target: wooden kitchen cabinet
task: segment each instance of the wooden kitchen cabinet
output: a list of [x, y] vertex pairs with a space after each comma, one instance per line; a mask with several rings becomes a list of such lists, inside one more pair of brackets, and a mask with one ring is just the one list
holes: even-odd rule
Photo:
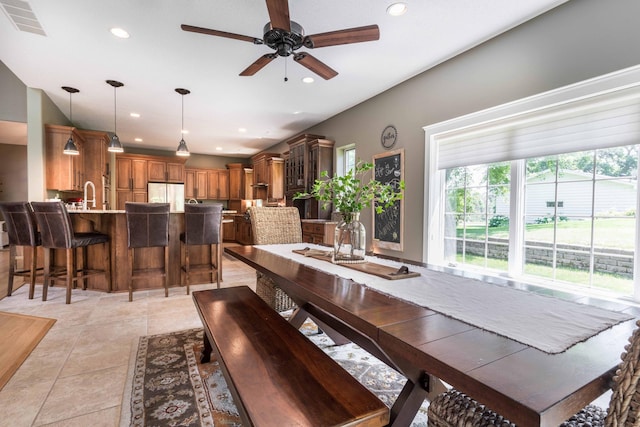
[[207, 186], [208, 188], [207, 192], [208, 196], [207, 198], [211, 200], [229, 200], [229, 171], [225, 169], [221, 169], [219, 170], [207, 170]]
[[253, 239], [250, 220], [242, 216], [235, 216], [235, 237], [237, 242], [244, 245], [249, 245], [253, 244]]
[[208, 178], [206, 170], [196, 169], [185, 169], [185, 198], [201, 200], [208, 198]]
[[313, 198], [293, 202], [293, 197], [299, 192], [310, 192], [316, 179], [320, 179], [322, 171], [327, 171], [329, 177], [333, 176], [334, 142], [326, 139], [321, 135], [301, 134], [286, 141], [289, 146], [284, 168], [285, 172], [285, 194], [287, 198], [287, 203], [291, 205], [296, 204], [304, 218], [312, 218], [329, 219], [331, 214], [331, 209], [323, 209], [322, 204]]
[[303, 242], [320, 244], [333, 245], [334, 241], [335, 229], [337, 222], [333, 222], [324, 220], [306, 219], [301, 220]]
[[127, 201], [136, 202], [147, 202], [147, 191], [148, 177], [147, 160], [142, 158], [126, 156], [127, 155], [116, 155], [116, 209], [123, 210], [124, 206]]
[[161, 160], [157, 160], [148, 160], [148, 180], [152, 182], [167, 182], [180, 183], [184, 182], [185, 177], [184, 176], [185, 172], [184, 163]]
[[235, 234], [236, 229], [234, 217], [225, 215], [223, 218], [223, 225], [222, 223], [223, 231], [223, 241], [228, 242], [236, 242], [236, 232]]
[[[45, 125], [45, 177], [46, 187], [48, 190], [81, 192], [85, 181], [84, 170], [84, 139], [78, 131], [74, 128], [66, 126], [52, 125]], [[63, 153], [64, 147], [71, 134], [80, 153], [79, 155], [67, 155]]]
[[229, 171], [229, 200], [236, 200], [253, 199], [253, 169], [242, 163], [234, 163], [226, 165]]
[[276, 153], [259, 153], [251, 158], [253, 167], [253, 198], [266, 200], [273, 199], [280, 199], [284, 198], [284, 160]]
[[[108, 151], [108, 145], [110, 141], [109, 135], [105, 132], [99, 131], [83, 130], [79, 130], [85, 141], [83, 153], [84, 159], [84, 177], [85, 181], [91, 181], [95, 186], [95, 191], [96, 209], [109, 209], [109, 195], [111, 183], [111, 176], [110, 157]], [[88, 197], [93, 199], [93, 194], [89, 193]]]

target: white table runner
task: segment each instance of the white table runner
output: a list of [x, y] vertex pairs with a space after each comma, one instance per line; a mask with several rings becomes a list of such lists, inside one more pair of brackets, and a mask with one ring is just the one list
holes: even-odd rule
[[[610, 327], [633, 318], [627, 314], [489, 283], [474, 279], [466, 278], [411, 265], [408, 269], [421, 273], [420, 277], [397, 280], [389, 280], [317, 259], [293, 253], [292, 250], [308, 247], [323, 250], [328, 248], [305, 243], [280, 245], [257, 245], [258, 248], [320, 270], [346, 278], [392, 296], [409, 301], [470, 324], [512, 339], [548, 353], [558, 353]], [[398, 268], [403, 264], [379, 258], [367, 257], [369, 261]]]

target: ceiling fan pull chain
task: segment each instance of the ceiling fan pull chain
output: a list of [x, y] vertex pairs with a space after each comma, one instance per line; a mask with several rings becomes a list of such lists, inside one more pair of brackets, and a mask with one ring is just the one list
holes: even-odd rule
[[289, 59], [285, 57], [284, 60], [285, 58], [284, 62], [285, 70], [284, 82], [287, 82], [288, 81], [287, 72], [287, 59]]

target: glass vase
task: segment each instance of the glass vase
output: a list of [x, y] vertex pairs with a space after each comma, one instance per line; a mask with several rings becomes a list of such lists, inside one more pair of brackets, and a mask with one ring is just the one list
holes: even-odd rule
[[348, 214], [342, 213], [342, 218], [338, 223], [335, 229], [334, 242], [334, 263], [359, 262], [364, 262], [366, 239], [366, 230], [364, 226], [359, 220], [360, 212]]

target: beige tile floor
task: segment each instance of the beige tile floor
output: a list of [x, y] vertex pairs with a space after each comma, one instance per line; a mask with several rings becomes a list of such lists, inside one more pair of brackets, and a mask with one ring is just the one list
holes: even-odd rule
[[[182, 288], [171, 288], [169, 297], [165, 299], [163, 290], [135, 292], [133, 302], [128, 302], [128, 293], [106, 294], [101, 292], [74, 290], [71, 305], [65, 305], [65, 291], [61, 288], [50, 288], [47, 302], [41, 302], [42, 286], [37, 284], [35, 299], [27, 299], [28, 286], [22, 285], [12, 296], [0, 299], [0, 310], [58, 319], [54, 326], [6, 385], [0, 392], [0, 427], [42, 426], [71, 427], [107, 427], [120, 426], [120, 414], [130, 359], [136, 348], [139, 336], [158, 334], [202, 326], [191, 299]], [[640, 306], [625, 300], [607, 300], [531, 286], [528, 290], [614, 310], [625, 311], [640, 318]], [[243, 263], [225, 254], [223, 261], [224, 279], [221, 285], [227, 287], [246, 285], [255, 289], [255, 271]], [[5, 290], [7, 281], [8, 249], [0, 249], [0, 289]], [[608, 406], [609, 392], [593, 402], [603, 407]], [[216, 285], [193, 285], [194, 290], [209, 288]]]
[[[74, 290], [71, 305], [65, 305], [65, 291], [61, 288], [50, 288], [47, 302], [41, 302], [42, 286], [37, 284], [34, 300], [27, 299], [28, 285], [17, 289], [12, 296], [0, 299], [0, 311], [14, 312], [57, 319], [56, 323], [11, 379], [0, 392], [0, 426], [74, 426], [111, 427], [120, 425], [120, 413], [130, 358], [140, 336], [157, 334], [202, 326], [191, 299], [183, 288], [171, 288], [169, 297], [165, 299], [163, 290], [134, 292], [134, 302], [128, 302], [128, 293], [109, 294], [93, 291]], [[255, 288], [255, 271], [243, 263], [225, 255], [223, 261], [223, 287], [246, 285]], [[8, 263], [8, 250], [0, 251], [0, 270], [5, 270]], [[6, 287], [7, 271], [0, 273], [0, 287]], [[205, 289], [214, 285], [193, 285], [192, 290]]]

